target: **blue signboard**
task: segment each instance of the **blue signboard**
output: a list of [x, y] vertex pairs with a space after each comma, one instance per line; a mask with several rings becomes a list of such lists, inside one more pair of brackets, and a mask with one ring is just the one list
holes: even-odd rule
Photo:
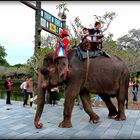
[[61, 20], [60, 20], [52, 15], [46, 11], [42, 9], [41, 10], [41, 27], [42, 25], [45, 29], [46, 28], [51, 32], [59, 34], [59, 32], [62, 28], [62, 24]]
[[56, 18], [54, 20], [54, 24], [61, 28], [61, 21]]
[[48, 12], [44, 11], [43, 18], [48, 21], [51, 22], [52, 22], [52, 14], [51, 16]]

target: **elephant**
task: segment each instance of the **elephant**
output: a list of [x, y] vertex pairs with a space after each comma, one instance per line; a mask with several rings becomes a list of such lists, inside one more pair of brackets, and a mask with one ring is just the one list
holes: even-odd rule
[[[61, 85], [65, 83], [66, 84], [65, 95], [64, 107], [63, 116], [63, 121], [57, 127], [64, 128], [68, 128], [72, 127], [71, 116], [74, 105], [75, 99], [79, 94], [82, 101], [85, 112], [89, 115], [89, 123], [95, 124], [99, 122], [100, 118], [93, 110], [90, 98], [90, 93], [99, 94], [103, 101], [104, 101], [109, 112], [107, 117], [120, 121], [126, 120], [125, 109], [125, 101], [128, 100], [129, 73], [129, 71], [126, 65], [120, 57], [113, 55], [110, 57], [103, 56], [99, 56], [94, 58], [85, 59], [81, 61], [78, 57], [77, 50], [78, 49], [74, 48], [69, 50], [69, 56], [68, 58], [69, 68], [66, 79], [62, 76], [59, 75], [62, 70], [66, 64], [66, 57], [59, 57], [54, 60], [53, 57], [53, 53], [47, 53], [44, 59], [42, 67], [39, 70], [39, 74], [37, 90], [38, 94], [37, 103], [37, 108], [34, 120], [34, 124], [36, 128], [42, 128], [43, 124], [39, 121], [44, 107], [45, 99], [45, 93], [46, 89], [50, 86], [56, 86]], [[118, 108], [112, 103], [111, 98], [116, 97], [118, 105]], [[87, 69], [87, 61], [89, 61], [88, 65]]]

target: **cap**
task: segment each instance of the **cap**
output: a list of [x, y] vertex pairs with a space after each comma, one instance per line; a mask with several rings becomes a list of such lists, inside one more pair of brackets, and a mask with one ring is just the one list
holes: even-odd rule
[[69, 35], [68, 31], [65, 30], [60, 32], [61, 34], [69, 36]]

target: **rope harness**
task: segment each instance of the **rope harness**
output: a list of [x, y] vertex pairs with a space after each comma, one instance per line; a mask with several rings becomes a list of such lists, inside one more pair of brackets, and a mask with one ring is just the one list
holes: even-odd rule
[[87, 61], [86, 72], [86, 76], [83, 88], [85, 86], [87, 81], [88, 75], [89, 71], [88, 73], [89, 69], [90, 62], [89, 57], [89, 51], [87, 49], [86, 53], [87, 51]]

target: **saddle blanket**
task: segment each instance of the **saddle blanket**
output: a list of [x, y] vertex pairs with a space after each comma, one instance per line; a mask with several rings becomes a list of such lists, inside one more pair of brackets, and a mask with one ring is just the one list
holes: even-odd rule
[[[100, 56], [104, 56], [110, 58], [110, 54], [109, 56], [105, 51], [101, 50], [97, 50], [95, 51], [89, 51], [88, 54], [89, 52], [89, 58], [94, 58]], [[77, 47], [77, 50], [78, 58], [81, 60], [87, 59], [87, 52], [85, 51], [84, 51], [79, 47]]]

